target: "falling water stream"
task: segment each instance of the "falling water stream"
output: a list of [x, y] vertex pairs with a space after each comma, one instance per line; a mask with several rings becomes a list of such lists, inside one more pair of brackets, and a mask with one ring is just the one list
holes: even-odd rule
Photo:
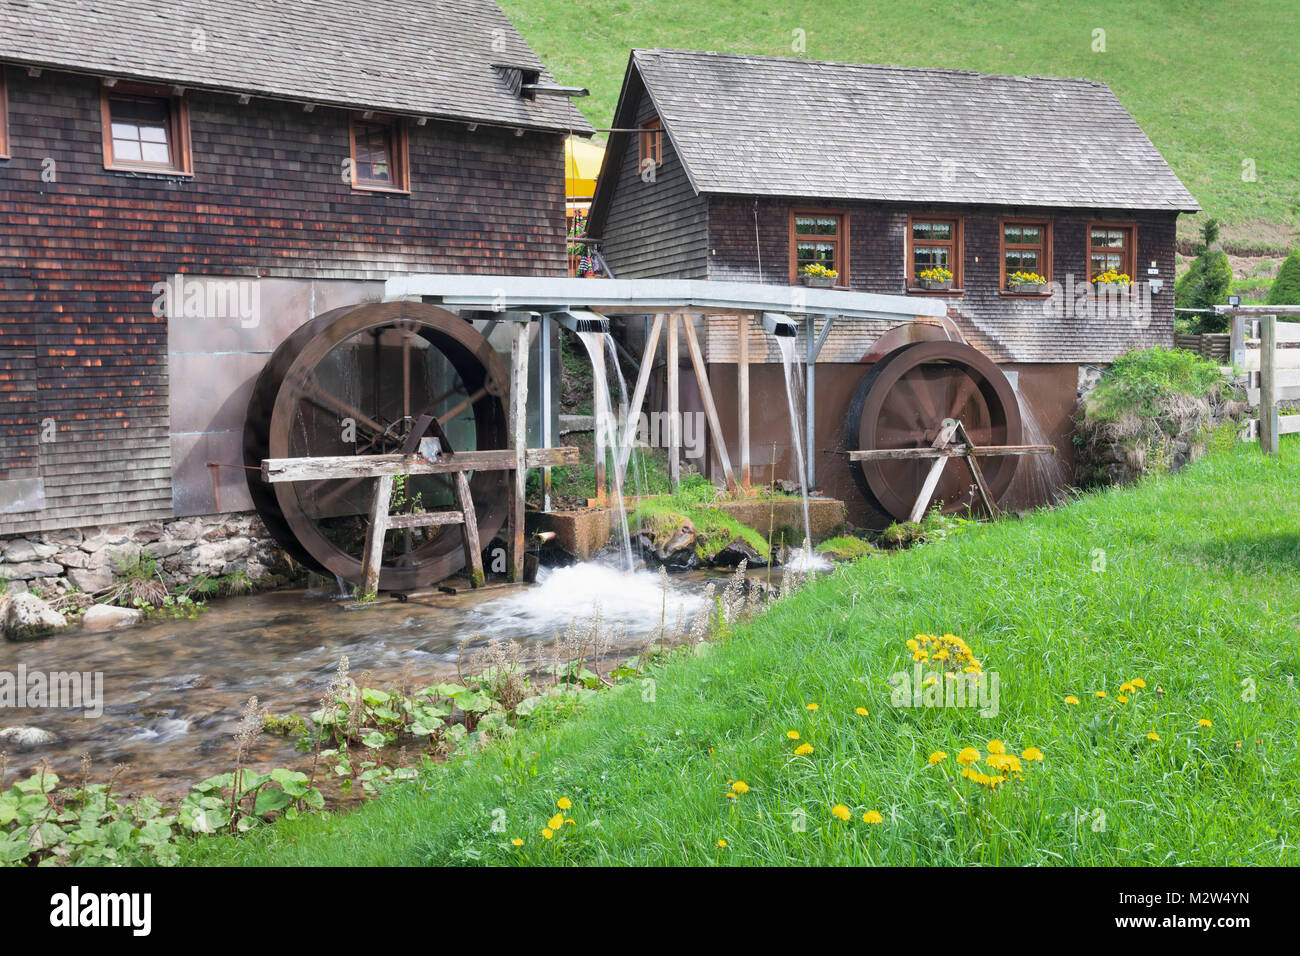
[[624, 567], [631, 572], [634, 568], [628, 519], [624, 496], [622, 474], [617, 466], [619, 443], [617, 421], [610, 402], [605, 355], [605, 341], [608, 337], [607, 333], [581, 331], [576, 332], [586, 348], [592, 364], [593, 374], [593, 398], [598, 428], [603, 427], [603, 439], [606, 451], [614, 453], [615, 466], [612, 470], [614, 490], [614, 503], [619, 521], [620, 542]]
[[814, 564], [811, 543], [811, 526], [808, 499], [808, 489], [800, 414], [803, 393], [797, 347], [798, 341], [797, 337], [776, 335], [775, 339], [781, 352], [792, 437], [795, 453], [802, 496], [802, 510], [805, 533], [799, 563]]
[[[1070, 481], [1070, 474], [1064, 462], [1059, 455], [1031, 455], [1021, 458], [1019, 472], [1028, 486], [1030, 500], [1048, 505], [1059, 504]], [[1019, 389], [1014, 389], [1021, 416], [1024, 441], [1029, 444], [1052, 444], [1051, 438], [1041, 424], [1031, 404]]]

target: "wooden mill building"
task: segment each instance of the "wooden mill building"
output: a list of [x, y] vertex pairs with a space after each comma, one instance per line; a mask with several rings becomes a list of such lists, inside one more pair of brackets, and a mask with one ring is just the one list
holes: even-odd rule
[[565, 275], [564, 138], [591, 129], [567, 99], [534, 92], [554, 79], [492, 0], [389, 0], [363, 8], [336, 0], [138, 0], [120, 5], [48, 0], [0, 7], [0, 535], [171, 518], [249, 507], [241, 471], [207, 466], [240, 462], [242, 421], [253, 379], [278, 341], [315, 313], [382, 295], [382, 279], [408, 272]]
[[[890, 323], [858, 318], [815, 327], [815, 407], [811, 463], [816, 483], [837, 497], [856, 500], [843, 458], [833, 455], [853, 390], [880, 353], [914, 335], [959, 335], [1013, 374], [1044, 435], [1069, 458], [1071, 420], [1078, 389], [1096, 369], [1135, 346], [1172, 345], [1175, 226], [1178, 214], [1199, 206], [1107, 85], [1090, 80], [986, 75], [954, 70], [864, 65], [673, 50], [634, 50], [630, 58], [588, 226], [616, 278], [693, 278], [782, 284], [798, 295], [801, 268], [815, 262], [835, 271], [837, 288], [942, 301], [947, 305], [948, 328], [909, 326], [890, 334]], [[751, 424], [755, 450], [776, 443], [784, 470], [791, 465], [778, 354], [752, 320], [747, 322], [754, 388], [778, 402], [756, 403]], [[734, 315], [705, 320], [699, 331], [716, 391], [734, 374], [739, 330]], [[1085, 307], [1084, 285], [1109, 268], [1133, 279], [1107, 310]], [[950, 288], [927, 288], [917, 274], [938, 265], [952, 272]], [[1048, 284], [1032, 291], [1012, 287], [1007, 279], [1017, 271], [1037, 273]]]

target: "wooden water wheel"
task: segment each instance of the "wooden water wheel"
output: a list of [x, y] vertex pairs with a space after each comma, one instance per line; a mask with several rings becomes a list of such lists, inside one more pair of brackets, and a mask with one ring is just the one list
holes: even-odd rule
[[[265, 459], [411, 453], [422, 436], [441, 433], [456, 452], [507, 448], [507, 374], [503, 360], [471, 323], [437, 306], [408, 302], [358, 304], [324, 313], [293, 332], [275, 351], [255, 382], [245, 423], [245, 465], [256, 468]], [[377, 479], [355, 478], [269, 484], [250, 469], [247, 482], [255, 505], [268, 530], [287, 551], [309, 566], [354, 582], [361, 581], [368, 512]], [[388, 536], [379, 581], [383, 590], [409, 590], [427, 586], [460, 570], [466, 562], [459, 528], [435, 526], [406, 529]], [[472, 472], [469, 483], [477, 515], [478, 541], [489, 542], [506, 520], [509, 476], [503, 471]], [[454, 482], [449, 475], [406, 475], [393, 499], [394, 511], [433, 511], [456, 506]], [[432, 418], [438, 424], [415, 434], [418, 423]]]
[[[1021, 443], [1021, 419], [1015, 392], [1004, 374], [985, 354], [966, 344], [950, 341], [925, 341], [902, 346], [883, 356], [863, 379], [854, 396], [846, 424], [845, 441], [847, 450], [927, 449], [939, 438], [946, 420], [960, 420], [971, 443], [978, 446], [1012, 446]], [[857, 461], [850, 470], [861, 491], [878, 510], [901, 521], [910, 517], [932, 463], [924, 457]], [[948, 513], [965, 507], [973, 501], [971, 474], [964, 469], [950, 468], [943, 473], [930, 499]], [[1015, 475], [1017, 456], [987, 458], [982, 469], [990, 496], [995, 500], [1005, 493]]]

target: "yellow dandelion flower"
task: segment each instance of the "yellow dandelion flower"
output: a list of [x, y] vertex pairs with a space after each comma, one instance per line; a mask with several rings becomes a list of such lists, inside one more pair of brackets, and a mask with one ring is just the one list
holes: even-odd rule
[[809, 711], [816, 711], [819, 709], [819, 705], [815, 702], [807, 705], [806, 709]]
[[576, 821], [571, 818], [566, 818], [564, 822], [567, 825], [576, 825]]
[[1044, 755], [1037, 747], [1029, 747], [1024, 750], [1021, 756], [1024, 761], [1040, 761], [1044, 760]]
[[869, 824], [879, 824], [883, 822], [883, 818], [880, 813], [874, 810], [869, 810], [863, 814], [862, 820]]
[[942, 751], [935, 751], [928, 757], [928, 764], [935, 765], [941, 762], [947, 758], [947, 754]]
[[869, 711], [865, 708], [861, 707], [857, 707], [855, 711], [857, 715], [862, 716], [869, 716]]
[[1095, 693], [1096, 698], [1103, 699], [1107, 697], [1106, 692], [1100, 690]]
[[836, 804], [831, 810], [832, 814], [836, 817], [844, 821], [851, 819], [851, 811], [845, 806], [841, 804]]
[[1120, 692], [1126, 694], [1135, 692], [1136, 688], [1131, 682], [1125, 682], [1120, 687]]
[[1013, 773], [1020, 773], [1023, 769], [1019, 758], [1012, 754], [1003, 754], [992, 754], [986, 759], [989, 766], [996, 770]]
[[719, 839], [717, 842], [717, 846], [720, 848], [726, 848], [728, 844], [725, 839]]
[[1079, 705], [1079, 699], [1073, 695], [1069, 695], [1064, 698], [1064, 703], [1068, 705]]
[[554, 830], [561, 828], [564, 822], [563, 814], [556, 814], [548, 821], [547, 826], [549, 829]]
[[1147, 734], [1146, 737], [1148, 740], [1155, 741], [1159, 741], [1160, 737], [1157, 732], [1152, 731]]
[[572, 807], [572, 803], [570, 799], [566, 797], [567, 798], [562, 798], [557, 801], [557, 807], [561, 810], [568, 810]]
[[795, 730], [791, 730], [786, 733], [787, 737], [792, 740], [799, 740], [801, 735], [799, 731]]
[[739, 794], [743, 794], [748, 792], [750, 788], [743, 780], [737, 780], [732, 783], [732, 789]]
[[970, 747], [966, 747], [958, 753], [957, 761], [964, 766], [968, 767], [980, 759], [980, 753], [976, 748]]
[[1206, 718], [1202, 718], [1198, 720], [1198, 726], [1203, 728], [1207, 728], [1212, 727], [1212, 721]]
[[521, 838], [514, 838], [511, 842], [513, 846], [521, 846], [525, 843]]
[[1135, 688], [1142, 689], [1146, 688], [1146, 682], [1141, 678], [1133, 678], [1130, 682]]
[[1004, 743], [999, 740], [990, 740], [987, 746], [988, 751], [992, 755], [1001, 755], [1006, 753], [1006, 749]]
[[1119, 694], [1116, 698], [1118, 702], [1122, 704], [1128, 702], [1129, 698], [1123, 694]]
[[554, 834], [552, 828], [544, 828], [541, 832], [542, 837], [547, 840], [551, 840]]
[[795, 749], [794, 753], [797, 755], [804, 756], [812, 754], [814, 752], [814, 748], [811, 744], [804, 743]]
[[733, 800], [737, 798], [737, 794], [733, 792], [729, 792], [725, 795], [727, 799]]

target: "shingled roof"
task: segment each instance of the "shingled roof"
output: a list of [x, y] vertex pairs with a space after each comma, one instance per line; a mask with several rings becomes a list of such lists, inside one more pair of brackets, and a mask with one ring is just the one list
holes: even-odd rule
[[[658, 49], [633, 51], [615, 127], [633, 123], [634, 92], [643, 83], [696, 192], [938, 203], [1197, 211], [1198, 204], [1106, 84], [1089, 80], [980, 74], [958, 70], [866, 65], [783, 58]], [[613, 175], [603, 176], [595, 205], [609, 201]], [[612, 142], [606, 162], [616, 161], [618, 150]]]
[[592, 131], [577, 109], [564, 98], [540, 96], [530, 102], [512, 94], [494, 65], [540, 71], [543, 81], [554, 80], [493, 0], [389, 0], [361, 5], [343, 0], [132, 0], [128, 4], [95, 0], [8, 0], [0, 5], [0, 61], [344, 107], [538, 129]]

